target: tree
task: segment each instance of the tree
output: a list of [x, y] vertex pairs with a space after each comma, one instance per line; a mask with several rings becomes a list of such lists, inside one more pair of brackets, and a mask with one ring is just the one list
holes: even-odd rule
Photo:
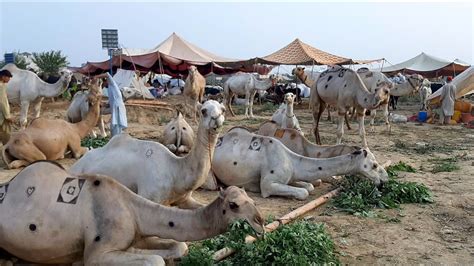
[[37, 65], [41, 73], [48, 76], [58, 76], [59, 70], [64, 67], [68, 65], [67, 57], [62, 55], [60, 50], [56, 51], [51, 50], [53, 51], [38, 53], [33, 53], [32, 61]]
[[[26, 69], [27, 67], [27, 63], [24, 57], [25, 56], [20, 55], [17, 53], [15, 53], [15, 62], [14, 62], [17, 67], [21, 69]], [[0, 68], [1, 68], [6, 65], [5, 61], [0, 61]]]

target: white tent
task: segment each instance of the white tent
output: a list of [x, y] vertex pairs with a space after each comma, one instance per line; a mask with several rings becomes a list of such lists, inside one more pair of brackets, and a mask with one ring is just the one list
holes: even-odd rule
[[[453, 79], [452, 82], [456, 87], [456, 98], [459, 98], [474, 93], [474, 67], [471, 66], [471, 67], [464, 71]], [[444, 86], [430, 96], [428, 98], [431, 102], [435, 102], [440, 96], [442, 91], [444, 88]]]
[[[151, 94], [149, 90], [144, 84], [144, 82], [142, 78], [137, 78], [137, 77], [134, 71], [128, 70], [118, 69], [113, 78], [121, 91], [124, 88], [133, 88], [141, 92], [141, 94], [144, 98], [149, 99], [154, 99], [153, 95]], [[104, 96], [108, 97], [107, 90], [103, 91]]]

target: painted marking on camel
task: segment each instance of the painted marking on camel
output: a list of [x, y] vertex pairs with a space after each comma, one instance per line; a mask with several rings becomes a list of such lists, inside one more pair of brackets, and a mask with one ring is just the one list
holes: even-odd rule
[[252, 137], [251, 144], [250, 142], [249, 150], [260, 151], [263, 140], [263, 138], [259, 137], [254, 137], [256, 136]]
[[28, 197], [29, 197], [34, 193], [35, 189], [35, 187], [33, 186], [31, 186], [27, 188], [25, 192], [26, 192], [27, 196]]
[[82, 188], [85, 181], [85, 179], [68, 177], [64, 182], [62, 187], [58, 196], [57, 202], [65, 203], [70, 204], [74, 204], [76, 203]]
[[8, 189], [8, 185], [10, 184], [7, 184], [3, 186], [0, 186], [0, 205], [3, 202], [6, 196]]

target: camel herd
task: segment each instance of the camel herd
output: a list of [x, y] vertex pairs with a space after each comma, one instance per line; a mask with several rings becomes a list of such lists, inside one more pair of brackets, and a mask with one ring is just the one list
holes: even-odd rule
[[[262, 123], [256, 132], [244, 127], [235, 127], [222, 134], [226, 109], [234, 116], [230, 104], [234, 95], [245, 95], [246, 101], [245, 117], [253, 117], [253, 99], [257, 90], [265, 90], [276, 83], [274, 76], [262, 81], [250, 74], [235, 74], [224, 83], [224, 104], [213, 100], [201, 102], [205, 81], [195, 67], [191, 67], [184, 93], [193, 118], [199, 121], [196, 134], [180, 112], [166, 125], [159, 142], [140, 140], [125, 134], [116, 135], [103, 147], [87, 151], [79, 142], [91, 132], [99, 120], [101, 91], [99, 81], [93, 80], [89, 92], [82, 95], [87, 106], [74, 108], [82, 111], [81, 115], [67, 120], [36, 118], [29, 126], [14, 135], [2, 148], [2, 156], [8, 168], [26, 167], [4, 184], [0, 184], [0, 248], [24, 260], [36, 263], [72, 263], [81, 261], [85, 264], [138, 264], [163, 265], [165, 260], [179, 258], [187, 252], [187, 245], [183, 242], [205, 239], [224, 232], [229, 224], [240, 219], [246, 219], [258, 235], [263, 233], [264, 219], [252, 200], [244, 190], [260, 193], [262, 197], [280, 196], [304, 200], [319, 182], [338, 183], [334, 176], [358, 175], [378, 185], [388, 180], [388, 174], [367, 147], [364, 125], [365, 111], [387, 106], [391, 90], [404, 91], [411, 90], [402, 86], [396, 87], [379, 72], [358, 72], [342, 67], [332, 67], [317, 76], [309, 77], [302, 67], [292, 71], [301, 81], [311, 86], [310, 104], [314, 120], [315, 145], [304, 137], [293, 109], [295, 95], [289, 93], [284, 96], [284, 102], [269, 122]], [[336, 145], [322, 145], [319, 136], [319, 120], [327, 105], [336, 106], [339, 118]], [[350, 108], [355, 108], [363, 148], [342, 143], [343, 122]], [[216, 190], [223, 185], [213, 203], [204, 205], [193, 198], [192, 193], [200, 187]], [[68, 151], [78, 160], [67, 170], [54, 161], [63, 158]], [[415, 87], [420, 85], [419, 78], [415, 77], [409, 82]], [[44, 97], [52, 94], [37, 94]]]

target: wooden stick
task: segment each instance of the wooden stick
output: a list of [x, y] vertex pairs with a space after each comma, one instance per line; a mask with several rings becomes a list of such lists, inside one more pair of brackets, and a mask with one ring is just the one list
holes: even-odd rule
[[[292, 221], [302, 215], [327, 202], [331, 198], [338, 194], [341, 189], [342, 188], [338, 188], [326, 194], [321, 196], [318, 198], [300, 207], [285, 215], [279, 219], [265, 226], [265, 232], [271, 232], [278, 228], [281, 225], [286, 224]], [[214, 261], [219, 261], [227, 257], [235, 252], [235, 250], [227, 247], [219, 250], [214, 253], [213, 256]], [[246, 236], [245, 243], [251, 243], [257, 239], [251, 236]]]

